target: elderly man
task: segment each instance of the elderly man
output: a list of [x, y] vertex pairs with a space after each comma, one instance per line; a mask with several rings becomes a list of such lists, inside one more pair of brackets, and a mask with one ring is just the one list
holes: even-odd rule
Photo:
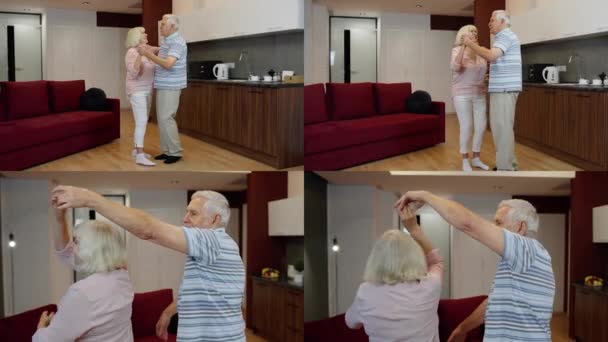
[[538, 218], [535, 208], [528, 202], [521, 200], [507, 200], [500, 203], [496, 213], [494, 223], [485, 220], [458, 203], [437, 196], [425, 191], [407, 192], [394, 206], [400, 209], [412, 202], [427, 203], [449, 223], [497, 253], [502, 257], [497, 269], [489, 299], [484, 302], [452, 332], [449, 341], [464, 341], [467, 333], [485, 322], [484, 341], [551, 341], [550, 321], [552, 316], [555, 285], [550, 255], [542, 245], [532, 237], [538, 230]]
[[495, 35], [495, 39], [491, 49], [481, 47], [469, 38], [464, 41], [465, 45], [490, 62], [490, 72], [488, 93], [490, 93], [490, 122], [496, 150], [496, 169], [500, 170], [517, 171], [518, 166], [515, 154], [514, 124], [516, 103], [519, 94], [522, 90], [522, 63], [520, 42], [518, 38], [510, 28], [510, 17], [506, 11], [500, 10], [493, 13], [489, 23], [490, 33]]
[[228, 202], [224, 196], [216, 192], [208, 191], [200, 191], [195, 193], [187, 207], [182, 228], [163, 222], [140, 210], [126, 207], [108, 200], [96, 193], [86, 189], [67, 186], [57, 186], [52, 193], [59, 209], [86, 207], [91, 208], [139, 238], [144, 239], [187, 255], [182, 282], [177, 300], [166, 308], [157, 324], [157, 335], [163, 339], [167, 340], [167, 327], [170, 317], [177, 312], [179, 317], [177, 341], [245, 341], [244, 324], [241, 309], [244, 294], [245, 274], [238, 247], [234, 240], [226, 233], [225, 228], [229, 220], [230, 210]]
[[154, 87], [156, 91], [156, 107], [162, 153], [154, 158], [157, 160], [164, 160], [164, 164], [173, 164], [182, 158], [182, 148], [177, 125], [175, 118], [178, 110], [181, 90], [187, 87], [187, 44], [179, 32], [179, 19], [171, 13], [163, 16], [160, 26], [160, 33], [165, 38], [157, 57], [152, 50], [142, 46], [138, 48], [138, 52], [156, 64], [154, 80]]

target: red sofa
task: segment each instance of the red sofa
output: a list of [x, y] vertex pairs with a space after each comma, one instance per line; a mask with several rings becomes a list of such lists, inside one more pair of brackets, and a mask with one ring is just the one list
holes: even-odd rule
[[111, 110], [104, 112], [81, 111], [79, 97], [85, 90], [84, 80], [68, 81], [0, 82], [0, 153], [0, 170], [8, 171], [21, 170], [110, 142], [120, 137], [120, 102], [116, 99], [108, 99]]
[[305, 170], [336, 170], [436, 145], [445, 142], [445, 104], [441, 102], [432, 102], [432, 114], [414, 114], [406, 112], [406, 100], [411, 94], [411, 83], [358, 83], [348, 84], [328, 83], [325, 88], [322, 83], [305, 86], [304, 150]]
[[[363, 328], [355, 330], [347, 328], [343, 314], [326, 319], [305, 323], [304, 331], [305, 335], [305, 341], [316, 342], [344, 341], [355, 342], [368, 342], [368, 337]], [[478, 296], [469, 298], [459, 299], [440, 300], [438, 309], [440, 342], [446, 342], [452, 331], [482, 303], [488, 297], [484, 296]], [[483, 326], [482, 326], [468, 333], [466, 342], [481, 342], [483, 339]]]
[[[163, 341], [156, 337], [155, 329], [158, 319], [163, 311], [173, 300], [172, 289], [164, 289], [158, 291], [136, 294], [132, 305], [132, 321], [134, 340], [138, 342], [154, 342]], [[0, 319], [0, 340], [4, 341], [19, 342], [31, 342], [32, 336], [36, 332], [39, 319], [43, 311], [56, 312], [58, 308], [54, 305], [49, 305], [6, 318]], [[170, 333], [168, 341], [172, 342], [176, 342], [176, 335]]]

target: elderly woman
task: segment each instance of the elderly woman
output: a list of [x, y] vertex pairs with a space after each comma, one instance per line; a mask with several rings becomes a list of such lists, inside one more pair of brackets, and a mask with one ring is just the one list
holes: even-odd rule
[[[133, 341], [133, 334], [131, 324], [132, 302], [135, 294], [126, 267], [126, 246], [120, 232], [107, 223], [99, 221], [87, 221], [74, 227], [74, 238], [70, 239], [65, 210], [55, 209], [55, 215], [59, 223], [54, 230], [54, 244], [58, 256], [75, 270], [87, 274], [86, 278], [71, 285], [59, 302], [57, 313], [48, 315], [46, 311], [41, 316], [37, 331], [32, 339], [33, 342], [76, 341], [92, 341], [115, 342]], [[53, 206], [57, 205], [53, 199]]]
[[154, 162], [150, 161], [144, 151], [144, 140], [151, 102], [151, 98], [154, 80], [155, 68], [155, 64], [146, 57], [139, 54], [137, 47], [143, 47], [149, 50], [153, 53], [157, 53], [159, 48], [148, 46], [147, 35], [143, 27], [137, 27], [132, 29], [128, 32], [125, 45], [128, 49], [125, 57], [125, 61], [127, 73], [126, 78], [126, 89], [131, 105], [135, 123], [134, 142], [134, 147], [132, 154], [135, 158], [137, 164], [145, 166], [155, 166]]
[[368, 259], [364, 274], [364, 282], [359, 288], [354, 301], [345, 316], [346, 324], [352, 329], [364, 328], [371, 341], [422, 341], [439, 342], [437, 310], [442, 286], [443, 262], [438, 250], [434, 248], [417, 223], [413, 208], [406, 207], [399, 210], [400, 216], [410, 235], [394, 229], [386, 232], [376, 242]]
[[[460, 126], [460, 150], [463, 160], [462, 167], [464, 171], [472, 171], [473, 166], [487, 171], [489, 167], [480, 160], [480, 154], [484, 133], [487, 125], [486, 108], [486, 100], [487, 88], [485, 80], [487, 69], [487, 61], [472, 50], [464, 45], [464, 40], [467, 36], [473, 41], [477, 42], [478, 31], [474, 25], [467, 25], [458, 30], [451, 58], [451, 68], [453, 73], [452, 82], [452, 92], [453, 100]], [[469, 162], [469, 142], [472, 132], [474, 126], [472, 149], [474, 158]]]

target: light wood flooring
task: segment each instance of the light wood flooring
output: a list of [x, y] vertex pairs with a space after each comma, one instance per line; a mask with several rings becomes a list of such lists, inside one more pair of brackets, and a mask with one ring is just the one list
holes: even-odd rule
[[251, 330], [247, 329], [246, 330], [246, 338], [247, 342], [265, 342], [268, 341], [259, 336], [254, 334]]
[[[440, 145], [378, 161], [349, 168], [348, 171], [462, 171], [462, 159], [459, 153], [459, 127], [456, 115], [446, 115], [446, 142]], [[580, 170], [576, 166], [572, 165], [531, 148], [520, 144], [516, 144], [516, 155], [521, 171], [567, 171]], [[484, 136], [481, 154], [481, 159], [491, 168], [495, 166], [495, 151], [491, 133], [488, 129]]]
[[552, 336], [552, 342], [571, 342], [574, 340], [569, 339], [568, 334], [568, 318], [566, 314], [562, 313], [563, 314], [554, 314], [551, 324]]
[[[153, 167], [148, 167], [137, 165], [131, 155], [133, 144], [133, 138], [134, 124], [131, 110], [122, 110], [121, 115], [121, 138], [110, 143], [88, 150], [84, 151], [28, 169], [28, 171], [262, 171], [275, 170], [273, 167], [185, 135], [181, 134], [181, 140], [184, 151], [184, 158], [177, 163], [169, 165], [159, 162]], [[145, 151], [153, 156], [160, 154], [160, 146], [157, 124], [149, 123], [147, 128], [145, 140]], [[302, 170], [304, 167], [296, 167], [288, 170]]]

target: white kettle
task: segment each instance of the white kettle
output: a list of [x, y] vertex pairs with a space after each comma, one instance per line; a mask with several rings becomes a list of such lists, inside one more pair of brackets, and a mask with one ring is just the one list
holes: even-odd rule
[[547, 83], [551, 84], [555, 84], [559, 83], [559, 72], [557, 67], [556, 67], [550, 66], [552, 67], [547, 67], [543, 70], [542, 74], [543, 78]]
[[216, 64], [213, 68], [213, 73], [215, 77], [219, 80], [225, 80], [229, 79], [228, 72], [229, 69], [227, 64]]

